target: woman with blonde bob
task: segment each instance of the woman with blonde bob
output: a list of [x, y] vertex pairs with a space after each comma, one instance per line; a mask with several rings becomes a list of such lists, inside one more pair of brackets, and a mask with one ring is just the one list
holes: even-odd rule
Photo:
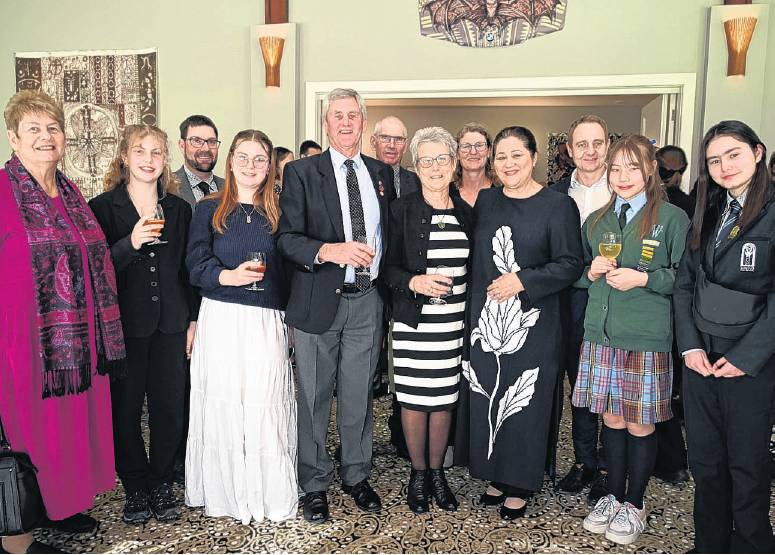
[[671, 301], [676, 272], [684, 250], [688, 219], [682, 210], [668, 203], [657, 171], [656, 150], [647, 138], [639, 135], [628, 135], [618, 140], [608, 152], [607, 163], [608, 182], [614, 193], [608, 203], [589, 217], [582, 228], [585, 270], [576, 285], [589, 290], [579, 368], [572, 398], [573, 405], [603, 416], [603, 444], [606, 451], [608, 495], [602, 496], [582, 524], [587, 531], [605, 534], [606, 539], [622, 545], [633, 543], [645, 529], [648, 512], [644, 496], [658, 453], [654, 424], [671, 419], [673, 319]]
[[[288, 355], [288, 332], [284, 321], [288, 292], [282, 260], [276, 248], [276, 233], [280, 215], [278, 198], [273, 189], [275, 170], [272, 160], [272, 142], [259, 130], [243, 130], [234, 137], [226, 162], [226, 177], [223, 190], [199, 202], [192, 224], [187, 260], [193, 285], [201, 289], [202, 301], [198, 329], [192, 352], [189, 432], [186, 459], [186, 503], [190, 506], [204, 506], [208, 516], [232, 516], [247, 525], [252, 519], [279, 521], [295, 517], [297, 508], [296, 449], [296, 407], [291, 366]], [[263, 253], [264, 263], [259, 263], [254, 253]]]
[[[129, 372], [127, 378], [111, 384], [116, 469], [126, 491], [126, 501], [122, 517], [125, 523], [139, 524], [148, 521], [153, 514], [160, 521], [175, 520], [179, 515], [179, 505], [172, 491], [175, 446], [180, 443], [184, 428], [186, 357], [193, 339], [197, 308], [196, 297], [189, 283], [185, 260], [186, 245], [191, 218], [191, 209], [187, 202], [171, 193], [177, 190], [178, 183], [170, 171], [167, 135], [155, 125], [126, 125], [115, 157], [105, 178], [106, 191], [89, 202], [107, 239], [116, 271], [121, 318], [126, 342]], [[149, 457], [146, 452], [141, 429], [141, 415], [146, 396], [150, 421]], [[158, 219], [163, 216], [162, 225], [149, 225], [152, 218]], [[159, 205], [163, 213], [153, 215]]]

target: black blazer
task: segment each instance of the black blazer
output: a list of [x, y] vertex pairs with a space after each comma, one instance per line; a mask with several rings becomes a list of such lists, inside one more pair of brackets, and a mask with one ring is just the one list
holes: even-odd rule
[[[726, 194], [705, 218], [712, 217], [709, 227], [713, 232], [704, 238], [699, 249], [692, 250], [688, 242], [676, 277], [673, 296], [677, 342], [680, 353], [695, 348], [723, 355], [733, 364], [748, 375], [756, 375], [775, 353], [775, 216], [775, 199], [766, 203], [759, 215], [734, 238], [723, 244], [715, 254], [715, 238], [719, 220], [726, 202]], [[726, 288], [747, 293], [766, 296], [766, 305], [755, 324], [739, 339], [733, 340], [701, 333], [695, 323], [693, 310], [695, 286], [698, 268], [701, 263], [709, 280]], [[755, 245], [755, 262], [753, 271], [741, 271], [742, 247], [749, 243]]]
[[[327, 149], [321, 154], [296, 160], [287, 164], [284, 171], [282, 192], [280, 196], [281, 215], [278, 234], [278, 250], [293, 266], [290, 296], [286, 312], [286, 320], [288, 324], [308, 333], [320, 334], [330, 328], [338, 308], [347, 266], [330, 263], [315, 265], [314, 261], [323, 243], [343, 243], [345, 239], [340, 200], [330, 153]], [[380, 208], [383, 241], [380, 273], [385, 264], [386, 244], [389, 237], [388, 204], [395, 197], [392, 168], [377, 160], [361, 154], [374, 186]], [[379, 279], [378, 286], [383, 299], [387, 299], [387, 292]]]
[[114, 189], [104, 193], [91, 200], [89, 204], [106, 236], [116, 273], [119, 303], [124, 333], [127, 337], [148, 337], [158, 330], [164, 333], [177, 333], [185, 330], [189, 322], [197, 319], [198, 300], [189, 282], [185, 261], [185, 255], [192, 212], [190, 205], [178, 196], [168, 194], [159, 200], [166, 216], [161, 238], [169, 243], [151, 246], [143, 245], [139, 251], [132, 247], [130, 237], [139, 216], [128, 195], [126, 185], [119, 185]]
[[[390, 226], [391, 232], [388, 244], [387, 261], [383, 274], [391, 295], [392, 319], [416, 328], [419, 322], [421, 310], [426, 298], [411, 291], [408, 284], [412, 277], [426, 273], [427, 267], [427, 252], [431, 229], [432, 207], [426, 203], [420, 190], [401, 197], [390, 204]], [[454, 213], [470, 242], [474, 228], [473, 221], [473, 210], [458, 194], [451, 194]]]
[[414, 192], [419, 191], [421, 187], [418, 177], [414, 172], [401, 167], [399, 171], [400, 181], [400, 189], [397, 193], [397, 196], [402, 197]]

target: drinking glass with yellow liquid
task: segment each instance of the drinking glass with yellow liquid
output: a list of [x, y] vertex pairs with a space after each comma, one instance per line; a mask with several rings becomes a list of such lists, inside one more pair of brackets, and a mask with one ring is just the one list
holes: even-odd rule
[[606, 232], [602, 234], [601, 242], [599, 244], [599, 249], [600, 255], [611, 260], [615, 260], [621, 252], [622, 247], [621, 240], [621, 234], [616, 232]]

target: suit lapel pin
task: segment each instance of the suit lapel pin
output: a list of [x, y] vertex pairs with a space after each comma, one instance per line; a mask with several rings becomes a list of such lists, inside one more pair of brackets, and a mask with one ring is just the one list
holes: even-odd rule
[[378, 183], [378, 189], [380, 196], [384, 196], [384, 186], [382, 181], [380, 180]]
[[737, 225], [735, 225], [731, 230], [729, 234], [729, 239], [735, 239], [738, 234], [741, 228]]

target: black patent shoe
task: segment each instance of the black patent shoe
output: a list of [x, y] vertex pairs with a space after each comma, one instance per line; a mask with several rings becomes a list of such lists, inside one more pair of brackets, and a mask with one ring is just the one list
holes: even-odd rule
[[574, 464], [566, 475], [557, 485], [557, 490], [569, 493], [579, 493], [587, 485], [592, 482], [596, 475], [595, 469], [586, 466], [582, 464]]
[[42, 527], [53, 529], [62, 532], [72, 534], [93, 534], [97, 531], [98, 523], [95, 519], [82, 513], [78, 513], [62, 520], [48, 520]]
[[407, 503], [410, 509], [416, 514], [423, 514], [429, 512], [429, 477], [427, 469], [419, 470], [412, 468], [411, 470], [409, 482], [407, 489]]
[[122, 519], [125, 523], [132, 524], [143, 524], [149, 521], [152, 515], [151, 509], [149, 505], [148, 496], [145, 491], [136, 491], [127, 494], [126, 500], [123, 512]]
[[326, 522], [329, 518], [329, 508], [327, 499], [327, 495], [325, 491], [316, 491], [306, 493], [303, 500], [303, 513], [305, 520], [313, 524], [320, 524]]
[[430, 469], [429, 473], [430, 477], [430, 489], [437, 506], [442, 509], [448, 511], [456, 511], [458, 507], [458, 502], [447, 482], [443, 469]]
[[509, 508], [505, 506], [505, 504], [500, 507], [499, 513], [502, 519], [508, 521], [512, 521], [525, 516], [527, 506], [527, 502], [524, 503], [526, 504], [519, 508], [515, 509]]
[[149, 503], [152, 511], [157, 520], [164, 522], [176, 520], [180, 517], [180, 509], [179, 504], [173, 493], [170, 484], [161, 484], [151, 491]]
[[499, 487], [500, 484], [493, 483], [489, 485], [495, 488], [502, 492], [498, 495], [494, 495], [488, 494], [486, 490], [481, 496], [479, 501], [481, 505], [490, 506], [497, 506], [502, 504], [506, 500], [505, 488]]

